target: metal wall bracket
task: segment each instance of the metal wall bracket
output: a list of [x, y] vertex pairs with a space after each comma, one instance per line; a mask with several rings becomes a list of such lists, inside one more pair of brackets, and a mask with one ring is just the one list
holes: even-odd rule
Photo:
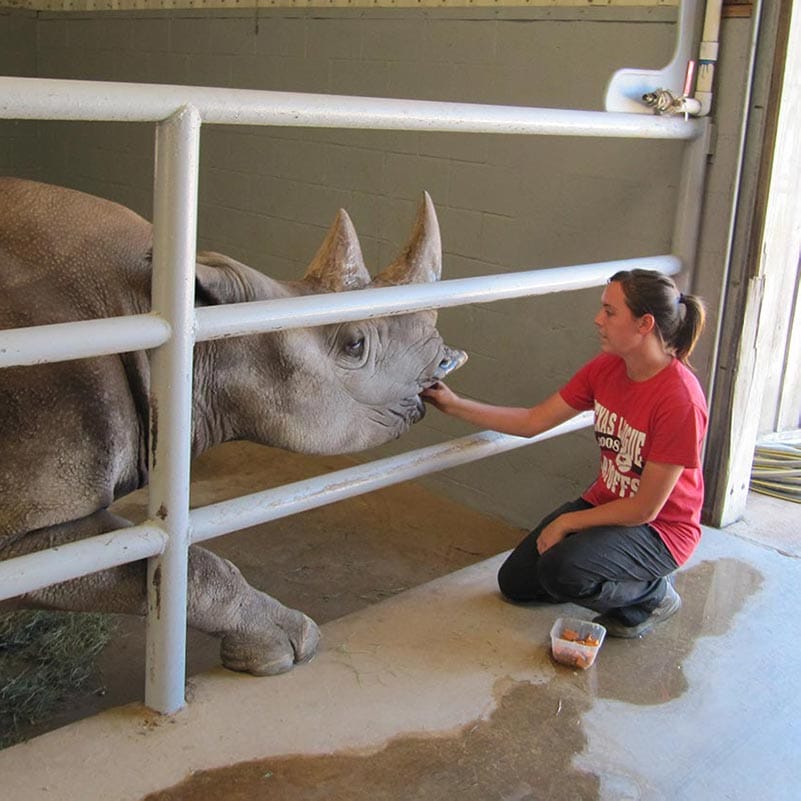
[[608, 82], [604, 102], [605, 111], [653, 114], [653, 109], [642, 102], [642, 95], [662, 89], [671, 91], [677, 97], [682, 95], [688, 60], [697, 59], [698, 48], [705, 4], [702, 0], [681, 0], [677, 25], [677, 40], [673, 58], [667, 66], [660, 70], [625, 68], [616, 71]]

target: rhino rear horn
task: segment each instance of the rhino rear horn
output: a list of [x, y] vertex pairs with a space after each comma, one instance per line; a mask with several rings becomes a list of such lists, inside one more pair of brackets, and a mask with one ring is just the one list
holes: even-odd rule
[[308, 268], [304, 279], [330, 291], [340, 291], [364, 288], [370, 283], [370, 276], [365, 266], [359, 241], [355, 229], [349, 216], [344, 210], [340, 209], [323, 243]]
[[408, 243], [396, 260], [376, 277], [373, 283], [392, 285], [431, 282], [439, 280], [442, 266], [441, 241], [439, 226], [433, 203], [428, 193], [424, 192], [423, 200], [420, 205], [412, 234]]

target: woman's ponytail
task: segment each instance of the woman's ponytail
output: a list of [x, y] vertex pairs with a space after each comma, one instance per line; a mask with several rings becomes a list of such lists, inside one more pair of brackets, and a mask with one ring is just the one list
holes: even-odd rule
[[679, 315], [681, 319], [674, 336], [672, 344], [676, 358], [689, 367], [689, 358], [704, 328], [706, 317], [705, 307], [703, 301], [695, 295], [686, 295], [682, 294], [679, 298]]

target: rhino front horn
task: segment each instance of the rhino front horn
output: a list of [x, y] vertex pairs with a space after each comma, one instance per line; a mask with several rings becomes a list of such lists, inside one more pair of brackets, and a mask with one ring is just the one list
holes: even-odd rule
[[407, 245], [395, 261], [375, 278], [374, 284], [385, 284], [392, 285], [431, 282], [439, 280], [442, 266], [441, 241], [438, 221], [433, 203], [428, 193], [424, 192], [423, 200], [419, 208], [417, 217], [411, 237]]
[[344, 209], [340, 209], [323, 243], [308, 268], [304, 279], [330, 291], [341, 291], [364, 288], [370, 283], [370, 276], [365, 266], [359, 240], [349, 215]]

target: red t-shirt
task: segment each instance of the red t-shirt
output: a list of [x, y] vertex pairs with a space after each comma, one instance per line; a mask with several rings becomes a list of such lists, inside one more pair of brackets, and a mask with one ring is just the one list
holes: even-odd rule
[[580, 411], [594, 409], [595, 435], [601, 450], [600, 475], [582, 496], [590, 504], [598, 505], [636, 494], [643, 469], [647, 461], [684, 466], [683, 470], [672, 492], [657, 516], [650, 524], [658, 533], [679, 565], [683, 564], [692, 553], [701, 535], [700, 518], [703, 499], [703, 482], [700, 459], [701, 448], [707, 425], [707, 405], [702, 389], [692, 372], [677, 359], [650, 379], [640, 382], [631, 380], [627, 375], [624, 361], [618, 356], [602, 353], [580, 369], [560, 391], [561, 397], [572, 407]]

